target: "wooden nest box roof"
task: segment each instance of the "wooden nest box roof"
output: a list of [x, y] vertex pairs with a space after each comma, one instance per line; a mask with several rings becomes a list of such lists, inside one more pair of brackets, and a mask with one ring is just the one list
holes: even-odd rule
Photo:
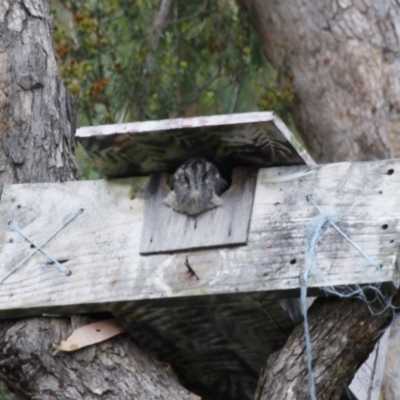
[[248, 113], [186, 118], [84, 127], [77, 130], [76, 137], [104, 175], [110, 178], [147, 175], [152, 172], [173, 172], [182, 162], [191, 157], [204, 157], [215, 163], [219, 167], [253, 166], [262, 167], [314, 164], [311, 158], [297, 139], [273, 112], [254, 112]]

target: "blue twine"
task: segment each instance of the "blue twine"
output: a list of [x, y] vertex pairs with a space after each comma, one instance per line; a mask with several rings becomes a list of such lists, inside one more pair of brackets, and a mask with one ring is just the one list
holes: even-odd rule
[[316, 203], [312, 195], [307, 195], [306, 198], [307, 201], [314, 205], [315, 208], [319, 211], [321, 215], [326, 217], [328, 222], [336, 229], [338, 233], [339, 233], [357, 250], [358, 250], [361, 255], [367, 260], [369, 264], [375, 266], [377, 270], [381, 270], [381, 265], [370, 258], [362, 249], [343, 232], [336, 224], [335, 218], [325, 213], [323, 213]]
[[[312, 400], [316, 400], [316, 392], [314, 378], [312, 372], [312, 350], [307, 313], [307, 286], [310, 276], [320, 279], [317, 263], [316, 252], [316, 247], [324, 229], [329, 224], [351, 244], [368, 262], [368, 264], [375, 266], [376, 270], [381, 270], [381, 265], [376, 262], [371, 258], [337, 226], [337, 222], [341, 221], [339, 217], [323, 212], [316, 203], [312, 195], [307, 195], [306, 200], [312, 204], [317, 210], [321, 214], [313, 218], [310, 223], [305, 252], [305, 266], [304, 271], [300, 278], [300, 284], [301, 296], [300, 294], [301, 307], [304, 319], [304, 325], [306, 348], [306, 357], [310, 394]], [[354, 291], [347, 287], [348, 293], [339, 293], [335, 288], [331, 287], [325, 288], [326, 293], [334, 294], [340, 297], [355, 297], [363, 300], [367, 304], [370, 311], [374, 312], [370, 305], [376, 300], [385, 305], [385, 309], [379, 312], [383, 312], [389, 307], [394, 308], [390, 300], [381, 293], [378, 286], [368, 285], [363, 289], [357, 285]], [[368, 301], [364, 292], [365, 288], [374, 290], [376, 295], [374, 300]]]
[[35, 255], [39, 251], [50, 259], [59, 270], [68, 276], [72, 273], [70, 271], [59, 263], [55, 259], [42, 249], [48, 242], [52, 239], [63, 229], [71, 222], [81, 214], [83, 213], [84, 209], [80, 209], [68, 215], [64, 218], [63, 223], [57, 230], [53, 232], [47, 240], [40, 246], [38, 246], [34, 243], [20, 231], [17, 224], [13, 222], [9, 223], [10, 228], [17, 232], [22, 236], [36, 248], [27, 256], [22, 260], [3, 277], [0, 281], [0, 285], [14, 273], [23, 267], [27, 261]]
[[58, 271], [65, 273], [66, 275], [70, 275], [71, 273], [69, 270], [62, 265], [48, 253], [40, 246], [36, 244], [28, 237], [21, 231], [17, 223], [16, 223], [12, 221], [9, 224], [10, 229], [11, 229], [18, 233], [19, 234], [26, 240], [30, 243], [40, 252], [44, 255], [51, 260], [55, 267], [56, 267], [60, 270]]

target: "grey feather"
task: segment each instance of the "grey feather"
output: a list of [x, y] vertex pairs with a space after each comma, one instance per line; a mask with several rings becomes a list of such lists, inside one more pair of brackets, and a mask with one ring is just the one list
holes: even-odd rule
[[172, 208], [176, 211], [192, 215], [196, 215], [207, 210], [223, 205], [223, 200], [219, 197], [228, 185], [226, 181], [221, 176], [216, 166], [210, 162], [203, 158], [191, 158], [187, 160], [175, 171], [173, 179], [173, 189], [164, 200], [164, 203]]

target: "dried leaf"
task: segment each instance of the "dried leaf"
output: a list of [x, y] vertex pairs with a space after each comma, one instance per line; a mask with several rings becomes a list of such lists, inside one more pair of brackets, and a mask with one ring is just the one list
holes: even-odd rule
[[104, 341], [112, 337], [125, 332], [124, 328], [120, 324], [119, 322], [114, 319], [108, 319], [110, 320], [99, 321], [76, 329], [66, 340], [61, 342], [59, 345], [55, 345], [56, 348], [63, 351], [74, 351], [87, 346]]

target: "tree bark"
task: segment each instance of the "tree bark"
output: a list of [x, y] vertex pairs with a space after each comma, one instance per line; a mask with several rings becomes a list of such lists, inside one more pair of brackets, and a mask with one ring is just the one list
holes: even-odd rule
[[378, 2], [371, 0], [343, 0], [324, 2], [313, 0], [298, 1], [294, 0], [285, 1], [241, 0], [242, 4], [249, 9], [267, 57], [276, 68], [282, 68], [293, 85], [295, 100], [292, 106], [292, 114], [297, 127], [315, 159], [320, 163], [350, 160], [367, 160], [389, 158], [400, 154], [400, 142], [397, 135], [400, 130], [400, 102], [399, 98], [400, 76], [398, 72], [400, 67], [399, 38], [400, 8], [395, 0], [383, 0]]
[[199, 398], [181, 387], [169, 365], [155, 361], [130, 341], [126, 334], [97, 345], [91, 346], [74, 353], [55, 353], [52, 343], [57, 343], [66, 338], [75, 327], [81, 326], [88, 322], [87, 318], [75, 316], [69, 320], [65, 318], [60, 319], [40, 318], [2, 322], [1, 331], [1, 345], [2, 351], [0, 355], [1, 376], [7, 384], [21, 398], [47, 400], [55, 399], [72, 400], [116, 399], [136, 399], [140, 400], [159, 399], [195, 400]]
[[[400, 154], [400, 103], [399, 99], [400, 77], [398, 73], [400, 66], [399, 37], [400, 9], [394, 0], [375, 2], [371, 0], [343, 0], [323, 2], [315, 0], [289, 1], [240, 0], [241, 4], [249, 11], [267, 57], [273, 65], [284, 72], [284, 79], [292, 84], [295, 96], [291, 109], [294, 122], [315, 160], [319, 162], [356, 161], [389, 158]], [[367, 357], [381, 333], [381, 329], [391, 321], [392, 311], [374, 317], [360, 301], [319, 299], [319, 305], [310, 311], [310, 328], [313, 345], [313, 369], [318, 399], [340, 399], [358, 367]], [[280, 352], [270, 357], [260, 379], [256, 399], [310, 399], [304, 357], [303, 329], [298, 327]], [[346, 311], [346, 304], [351, 312], [350, 316]]]
[[[74, 137], [76, 120], [75, 103], [60, 80], [52, 46], [51, 19], [46, 0], [0, 0], [0, 192], [6, 183], [64, 181], [77, 179], [79, 174], [74, 161]], [[81, 325], [80, 317], [58, 319], [36, 318], [14, 321], [2, 321], [0, 325], [0, 378], [22, 399], [129, 399], [193, 399], [198, 398], [181, 387], [172, 371], [164, 365], [153, 360], [125, 337], [114, 338], [103, 344], [83, 349], [74, 353], [59, 353], [54, 356], [52, 345], [65, 339], [75, 325]]]
[[[149, 80], [151, 75], [153, 71], [154, 65], [155, 54], [158, 48], [161, 37], [165, 29], [168, 24], [168, 17], [171, 11], [172, 0], [161, 0], [161, 4], [159, 10], [156, 14], [153, 22], [148, 41], [148, 54], [146, 58], [144, 71], [143, 72], [143, 95], [145, 99], [148, 95], [149, 89]], [[145, 115], [144, 102], [140, 102], [139, 116], [139, 120], [145, 119]]]
[[0, 4], [0, 130], [1, 134], [0, 159], [0, 192], [5, 183], [12, 183], [62, 181], [77, 179], [79, 174], [74, 159], [75, 144], [73, 137], [76, 121], [75, 102], [66, 90], [60, 79], [52, 47], [51, 22], [47, 4], [43, 1], [27, 1], [3, 0]]
[[149, 42], [149, 52], [146, 59], [146, 65], [144, 75], [145, 80], [153, 71], [154, 57], [159, 45], [159, 42], [166, 26], [167, 26], [168, 22], [168, 17], [170, 13], [172, 2], [172, 0], [162, 0], [159, 10], [155, 17], [151, 31]]
[[[391, 321], [388, 312], [372, 317], [367, 305], [357, 300], [326, 298], [321, 298], [316, 300], [309, 310], [309, 321], [313, 359], [312, 363], [316, 389], [316, 396], [318, 400], [331, 399], [341, 399], [359, 366], [365, 361], [374, 347], [375, 341], [370, 338], [375, 335], [377, 340]], [[288, 400], [310, 400], [310, 390], [307, 377], [305, 338], [303, 324], [299, 324], [295, 329], [282, 349], [269, 357], [260, 377], [256, 394], [255, 400], [271, 399]]]

